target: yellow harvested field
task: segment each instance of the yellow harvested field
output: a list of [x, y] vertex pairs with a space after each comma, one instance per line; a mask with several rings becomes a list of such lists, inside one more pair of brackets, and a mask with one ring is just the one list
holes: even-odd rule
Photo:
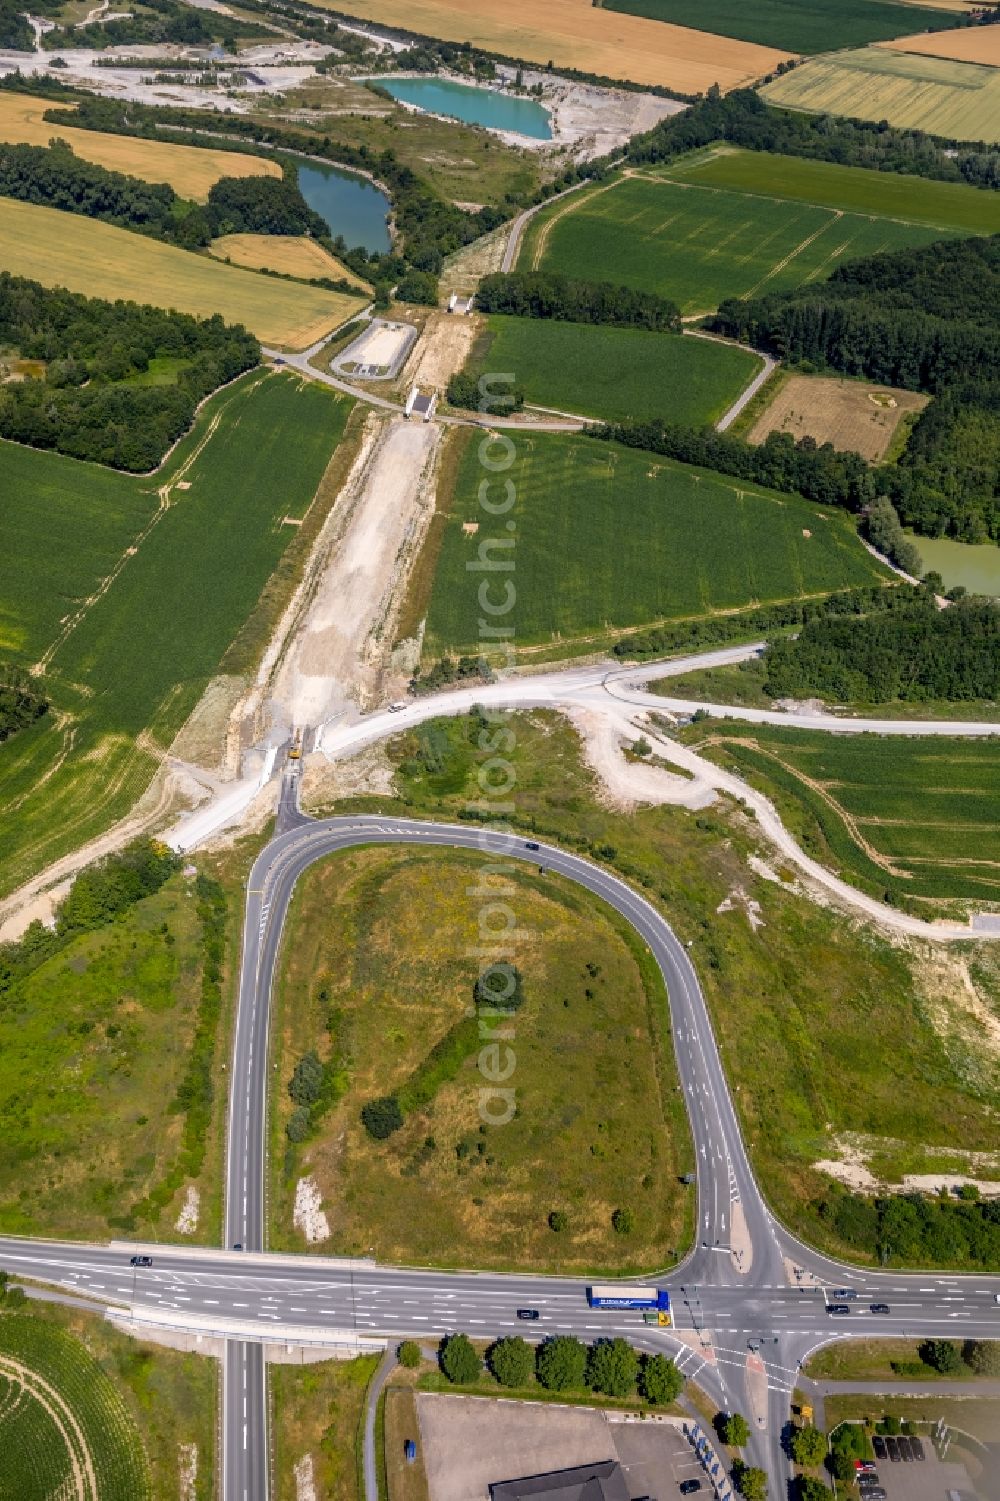
[[54, 124], [43, 119], [44, 111], [58, 106], [60, 102], [13, 93], [0, 92], [0, 142], [46, 146], [55, 135], [67, 141], [79, 158], [149, 182], [168, 183], [180, 196], [204, 202], [211, 187], [221, 178], [260, 175], [280, 177], [281, 167], [274, 161], [252, 155], [146, 140]]
[[306, 237], [246, 233], [226, 235], [214, 240], [209, 248], [213, 256], [239, 266], [253, 270], [265, 269], [307, 280], [313, 278], [346, 279], [368, 295], [373, 289], [339, 260], [316, 242]]
[[97, 298], [134, 300], [202, 317], [218, 314], [227, 322], [245, 324], [263, 343], [293, 350], [304, 348], [350, 317], [367, 299], [258, 275], [91, 219], [40, 206], [5, 199], [0, 221], [0, 269]]
[[[939, 57], [925, 56], [874, 45], [864, 48], [814, 57], [767, 85], [762, 92], [770, 103], [811, 112], [841, 114], [872, 121], [886, 120], [895, 127], [912, 127], [963, 141], [1000, 142], [1000, 68]], [[973, 28], [974, 33], [992, 32], [997, 28]]]
[[749, 442], [762, 443], [771, 432], [789, 433], [797, 440], [809, 435], [819, 444], [830, 442], [836, 450], [857, 452], [870, 461], [879, 461], [884, 457], [904, 415], [921, 411], [930, 398], [913, 392], [854, 381], [794, 375], [784, 382], [749, 434]]
[[877, 44], [891, 50], [912, 54], [949, 59], [961, 62], [1000, 67], [1000, 24], [960, 28], [931, 33], [923, 32]]
[[700, 93], [716, 83], [726, 92], [772, 72], [793, 54], [668, 23], [611, 11], [594, 5], [591, 0], [431, 0], [318, 0], [342, 13], [454, 42], [465, 42], [536, 64], [576, 69], [644, 85], [662, 85], [683, 93]]

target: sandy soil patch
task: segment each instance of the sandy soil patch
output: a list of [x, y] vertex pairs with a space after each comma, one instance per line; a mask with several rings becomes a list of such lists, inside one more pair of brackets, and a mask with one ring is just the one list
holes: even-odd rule
[[185, 1197], [182, 1207], [175, 1223], [175, 1228], [180, 1234], [187, 1235], [193, 1234], [198, 1225], [200, 1210], [200, 1197], [198, 1189], [192, 1185], [188, 1185], [185, 1192]]
[[[690, 777], [673, 773], [660, 766], [643, 761], [628, 761], [624, 754], [624, 748], [633, 744], [640, 734], [629, 721], [583, 709], [575, 709], [568, 715], [581, 737], [584, 759], [599, 779], [605, 800], [610, 806], [622, 811], [630, 811], [639, 805], [679, 804], [693, 809], [704, 807], [714, 800], [715, 795], [711, 788]], [[657, 751], [664, 747], [664, 742], [655, 740]], [[647, 739], [653, 739], [647, 730], [642, 730]]]
[[771, 72], [792, 54], [679, 26], [595, 7], [590, 0], [547, 0], [543, 7], [534, 0], [478, 0], [474, 7], [465, 0], [346, 0], [335, 7], [363, 19], [453, 41], [463, 41], [544, 66], [552, 59], [556, 65], [647, 85], [664, 85], [687, 94], [703, 91], [716, 82], [725, 92]]
[[961, 28], [930, 33], [921, 33], [876, 44], [890, 50], [1000, 67], [1000, 27], [992, 25]]
[[322, 1200], [316, 1181], [311, 1176], [299, 1180], [297, 1185], [293, 1213], [293, 1225], [302, 1233], [309, 1244], [315, 1244], [328, 1240], [330, 1233], [329, 1224], [322, 1207]]
[[210, 253], [217, 258], [253, 270], [266, 269], [302, 279], [327, 278], [332, 280], [346, 279], [366, 293], [372, 292], [370, 286], [315, 241], [303, 236], [252, 234], [228, 234], [214, 240], [209, 247]]
[[406, 387], [416, 384], [425, 392], [430, 388], [443, 394], [451, 377], [463, 368], [470, 353], [474, 340], [482, 325], [481, 320], [476, 315], [457, 315], [438, 312], [430, 315], [402, 373], [401, 380]]
[[812, 436], [818, 444], [829, 442], [840, 451], [854, 450], [872, 462], [883, 458], [903, 417], [907, 414], [921, 411], [930, 398], [913, 392], [854, 381], [793, 375], [781, 387], [750, 432], [749, 441], [761, 444], [771, 432], [788, 432], [797, 440], [805, 436]]
[[396, 796], [395, 770], [386, 753], [384, 742], [367, 747], [355, 756], [329, 763], [320, 755], [309, 756], [305, 761], [299, 797], [303, 807], [308, 810], [328, 807], [340, 799], [361, 796]]
[[392, 649], [392, 629], [410, 565], [419, 548], [433, 509], [433, 477], [441, 436], [437, 425], [371, 417], [358, 455], [318, 544], [316, 568], [300, 603], [300, 619], [272, 687], [274, 712], [286, 725], [317, 727], [355, 705], [367, 706], [376, 699], [380, 677]]
[[314, 1462], [311, 1454], [307, 1454], [294, 1465], [293, 1474], [295, 1483], [296, 1501], [317, 1501], [314, 1472]]
[[148, 182], [167, 182], [182, 196], [205, 202], [211, 187], [224, 176], [281, 176], [278, 162], [246, 154], [153, 141], [52, 124], [43, 119], [44, 111], [58, 106], [60, 102], [12, 93], [0, 93], [0, 141], [45, 146], [56, 135], [68, 142], [77, 156], [107, 169], [131, 175]]
[[[903, 1174], [899, 1181], [888, 1181], [873, 1173], [870, 1163], [877, 1155], [894, 1154], [907, 1145], [894, 1139], [844, 1132], [834, 1138], [837, 1157], [814, 1162], [814, 1168], [859, 1193], [903, 1193], [914, 1190], [936, 1195], [941, 1189], [952, 1191], [965, 1184], [977, 1186], [983, 1197], [1000, 1197], [1000, 1153], [969, 1151], [956, 1147], [923, 1147], [917, 1149], [923, 1158], [947, 1160], [948, 1170]], [[967, 1172], [954, 1171], [955, 1160], [968, 1168]]]

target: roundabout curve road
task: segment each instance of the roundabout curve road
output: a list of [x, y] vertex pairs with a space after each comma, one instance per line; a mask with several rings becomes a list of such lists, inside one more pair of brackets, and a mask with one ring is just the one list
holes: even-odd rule
[[[533, 1333], [623, 1334], [641, 1348], [667, 1350], [719, 1407], [742, 1410], [755, 1418], [747, 1457], [767, 1469], [774, 1495], [782, 1494], [791, 1472], [782, 1444], [797, 1369], [809, 1350], [831, 1338], [826, 1290], [843, 1284], [857, 1289], [851, 1333], [1000, 1337], [1000, 1278], [857, 1270], [823, 1257], [796, 1241], [774, 1220], [754, 1179], [692, 959], [659, 910], [607, 868], [545, 843], [530, 851], [523, 840], [475, 825], [433, 823], [378, 815], [312, 821], [298, 810], [296, 762], [283, 772], [278, 831], [257, 859], [249, 880], [231, 1077], [224, 1249], [149, 1246], [153, 1267], [133, 1272], [127, 1264], [134, 1245], [90, 1246], [0, 1238], [0, 1265], [111, 1305], [126, 1328], [158, 1327], [226, 1338], [223, 1387], [223, 1501], [266, 1501], [269, 1491], [265, 1342], [281, 1341], [329, 1346], [357, 1339], [374, 1341], [460, 1330], [486, 1338], [518, 1330], [516, 1307], [533, 1305], [542, 1313]], [[586, 888], [628, 920], [650, 948], [667, 985], [676, 1062], [687, 1107], [697, 1166], [697, 1231], [693, 1247], [681, 1264], [657, 1279], [672, 1290], [676, 1330], [647, 1329], [636, 1313], [591, 1310], [582, 1279], [379, 1266], [373, 1262], [266, 1253], [266, 1107], [270, 995], [288, 906], [297, 878], [314, 862], [340, 850], [374, 844], [474, 850], [497, 863], [527, 861]], [[753, 1256], [741, 1266], [730, 1250], [734, 1213], [742, 1217]], [[890, 1303], [891, 1315], [872, 1317], [869, 1301]]]

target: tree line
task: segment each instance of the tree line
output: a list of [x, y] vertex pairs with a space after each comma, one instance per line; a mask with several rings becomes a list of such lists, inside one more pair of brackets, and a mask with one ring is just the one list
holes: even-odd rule
[[900, 602], [897, 610], [869, 615], [847, 615], [824, 611], [805, 622], [796, 638], [771, 641], [763, 656], [764, 690], [775, 697], [805, 698], [815, 694], [829, 701], [882, 703], [897, 700], [994, 700], [1000, 698], [1000, 604], [987, 598], [959, 598], [946, 609], [939, 609], [930, 589], [903, 588], [889, 592]]
[[662, 121], [652, 131], [634, 138], [627, 149], [627, 160], [638, 164], [670, 161], [681, 153], [722, 140], [743, 148], [946, 181], [965, 182], [977, 187], [1000, 188], [1000, 147], [996, 143], [959, 141], [918, 130], [830, 115], [793, 112], [771, 105], [751, 89], [736, 90], [723, 97], [715, 86], [692, 108]]
[[821, 1222], [830, 1228], [844, 1244], [883, 1265], [908, 1266], [921, 1265], [992, 1270], [1000, 1263], [1000, 1200], [979, 1200], [976, 1189], [962, 1190], [962, 1197], [930, 1197], [917, 1192], [871, 1198], [832, 1186], [829, 1192], [811, 1206]]
[[18, 941], [0, 945], [0, 1009], [12, 1005], [20, 982], [81, 934], [110, 925], [145, 897], [153, 894], [182, 866], [180, 858], [158, 841], [140, 840], [118, 853], [104, 858], [77, 875], [67, 896], [57, 909], [54, 927], [48, 928], [36, 919]]
[[945, 241], [924, 248], [884, 254], [845, 264], [824, 283], [747, 301], [729, 299], [721, 305], [712, 327], [810, 369], [826, 369], [929, 393], [936, 397], [918, 419], [900, 461], [877, 470], [877, 488], [886, 494], [905, 523], [924, 533], [954, 535], [971, 542], [1000, 538], [1000, 236]]
[[[521, 1389], [536, 1383], [551, 1392], [595, 1392], [618, 1400], [638, 1395], [651, 1405], [666, 1405], [678, 1398], [686, 1381], [672, 1359], [662, 1354], [641, 1354], [623, 1338], [599, 1338], [588, 1346], [573, 1335], [551, 1335], [535, 1347], [516, 1335], [497, 1339], [485, 1352], [485, 1366], [497, 1384], [510, 1389]], [[471, 1385], [484, 1378], [483, 1360], [466, 1334], [458, 1333], [446, 1336], [439, 1345], [438, 1364], [446, 1377], [453, 1385]], [[406, 1341], [398, 1351], [403, 1365], [419, 1364], [419, 1346], [416, 1363]]]
[[38, 690], [33, 679], [23, 670], [10, 664], [0, 663], [0, 744], [19, 730], [27, 727], [47, 712], [48, 702]]
[[[146, 471], [156, 465], [172, 442], [190, 427], [198, 403], [210, 392], [259, 362], [258, 341], [242, 327], [227, 325], [217, 314], [205, 320], [125, 301], [112, 303], [59, 289], [47, 289], [27, 279], [0, 272], [0, 342], [46, 364], [45, 377], [0, 385], [0, 437], [133, 471]], [[152, 360], [168, 356], [182, 361], [174, 383], [158, 385], [128, 384], [129, 379], [147, 370]]]
[[222, 150], [244, 151], [247, 140], [368, 172], [389, 190], [400, 245], [391, 252], [369, 252], [363, 247], [350, 247], [337, 236], [333, 243], [349, 267], [376, 285], [387, 288], [412, 269], [437, 279], [445, 257], [509, 219], [521, 200], [508, 196], [501, 205], [487, 205], [476, 211], [466, 211], [440, 196], [430, 184], [398, 160], [393, 150], [376, 152], [363, 145], [358, 146], [233, 114], [226, 117], [225, 133], [236, 141], [206, 132], [204, 112], [192, 109], [155, 107], [89, 96], [72, 108], [46, 110], [45, 118], [54, 124], [199, 145]]
[[482, 312], [510, 314], [524, 317], [679, 332], [681, 328], [680, 308], [673, 302], [653, 292], [640, 291], [606, 281], [598, 282], [575, 279], [553, 271], [516, 271], [490, 274], [483, 278], [476, 293], [476, 304]]

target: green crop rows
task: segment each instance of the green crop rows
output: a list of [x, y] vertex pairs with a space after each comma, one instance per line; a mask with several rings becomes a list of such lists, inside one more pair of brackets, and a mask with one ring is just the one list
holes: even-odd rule
[[[0, 1450], [0, 1495], [18, 1501], [49, 1501], [58, 1494], [95, 1496], [95, 1501], [144, 1501], [150, 1494], [148, 1469], [139, 1436], [117, 1391], [79, 1341], [31, 1315], [0, 1315], [0, 1423], [4, 1435]], [[74, 1484], [73, 1475], [83, 1473], [84, 1485]], [[18, 1374], [18, 1368], [26, 1369], [24, 1381]]]
[[806, 812], [798, 827], [810, 837], [813, 853], [834, 861], [846, 876], [881, 894], [888, 891], [892, 898], [960, 898], [1000, 901], [1000, 745], [994, 740], [829, 735], [773, 728], [712, 725], [708, 733], [728, 760]]
[[725, 298], [780, 290], [827, 277], [842, 261], [942, 239], [941, 229], [849, 213], [808, 202], [775, 200], [758, 193], [709, 188], [652, 175], [619, 179], [613, 186], [587, 190], [535, 217], [518, 261], [522, 268], [534, 265], [591, 280], [610, 280], [670, 297], [688, 314], [711, 311]]
[[703, 156], [662, 168], [663, 178], [754, 195], [796, 201], [850, 213], [931, 226], [945, 232], [984, 234], [1000, 232], [1000, 202], [995, 192], [957, 183], [939, 182], [911, 176], [761, 152], [724, 148], [707, 157]]
[[[787, 496], [781, 497], [648, 454], [581, 437], [541, 436], [517, 439], [517, 458], [508, 473], [517, 497], [509, 519], [516, 521], [516, 605], [503, 622], [512, 625], [521, 644], [601, 634], [662, 619], [697, 615], [871, 582], [884, 574], [861, 547], [850, 519]], [[428, 613], [428, 651], [475, 647], [481, 612], [477, 594], [484, 572], [466, 571], [485, 536], [478, 492], [483, 475], [476, 446], [469, 445], [460, 462]], [[465, 522], [480, 522], [479, 534], [463, 532]]]
[[479, 367], [512, 372], [531, 403], [607, 420], [642, 419], [659, 416], [682, 423], [703, 424], [715, 422], [737, 397], [761, 365], [748, 351], [699, 338], [638, 330], [493, 315], [490, 319], [492, 342]]
[[[296, 531], [282, 519], [303, 517], [344, 428], [350, 402], [287, 375], [263, 377], [258, 371], [213, 398], [160, 472], [148, 477], [127, 477], [59, 456], [0, 443], [0, 490], [19, 499], [0, 516], [0, 592], [8, 607], [0, 625], [3, 656], [28, 666], [45, 658], [44, 688], [53, 706], [48, 716], [0, 750], [0, 858], [6, 890], [125, 813], [151, 780], [158, 750], [166, 747], [191, 710]], [[161, 507], [161, 486], [167, 488], [169, 505]]]
[[800, 53], [814, 53], [898, 37], [912, 32], [954, 26], [955, 13], [919, 8], [886, 0], [754, 0], [753, 5], [741, 0], [659, 0], [603, 0], [606, 9], [629, 13], [783, 50]]

